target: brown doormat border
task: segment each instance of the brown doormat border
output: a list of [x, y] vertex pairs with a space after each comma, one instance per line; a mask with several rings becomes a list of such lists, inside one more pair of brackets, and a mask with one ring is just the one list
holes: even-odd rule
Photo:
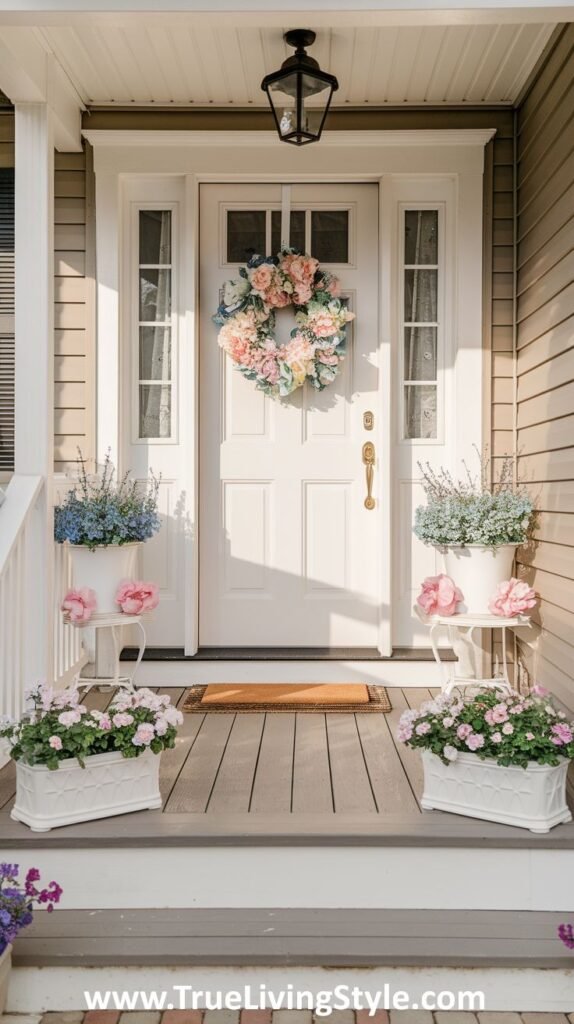
[[331, 714], [342, 713], [388, 713], [393, 709], [386, 688], [382, 686], [367, 686], [369, 697], [368, 703], [331, 704], [320, 703], [316, 704], [265, 704], [257, 703], [253, 704], [237, 703], [215, 704], [202, 704], [202, 698], [208, 686], [197, 685], [190, 688], [181, 709], [185, 712], [206, 714], [241, 713], [327, 713]]

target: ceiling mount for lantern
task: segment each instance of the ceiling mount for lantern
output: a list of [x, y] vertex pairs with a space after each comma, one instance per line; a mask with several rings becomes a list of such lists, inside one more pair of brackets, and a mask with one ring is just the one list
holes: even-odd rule
[[322, 71], [317, 61], [306, 53], [306, 47], [311, 46], [317, 37], [312, 30], [298, 29], [286, 32], [283, 38], [287, 44], [295, 49], [295, 53], [282, 63], [281, 69], [266, 76], [261, 83], [262, 89], [267, 93], [280, 139], [299, 146], [316, 141], [320, 138], [333, 93], [339, 86], [335, 76]]

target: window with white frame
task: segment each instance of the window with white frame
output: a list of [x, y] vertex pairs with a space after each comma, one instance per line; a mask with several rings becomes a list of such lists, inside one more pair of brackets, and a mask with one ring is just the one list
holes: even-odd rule
[[439, 392], [440, 334], [439, 287], [443, 284], [439, 280], [440, 269], [439, 254], [439, 210], [430, 208], [409, 208], [402, 211], [403, 223], [401, 265], [402, 284], [400, 317], [402, 356], [402, 426], [401, 435], [404, 440], [437, 440], [439, 435]]
[[138, 210], [138, 319], [137, 364], [138, 395], [137, 434], [139, 439], [169, 439], [173, 437], [174, 391], [174, 344], [172, 211], [168, 209], [147, 208]]

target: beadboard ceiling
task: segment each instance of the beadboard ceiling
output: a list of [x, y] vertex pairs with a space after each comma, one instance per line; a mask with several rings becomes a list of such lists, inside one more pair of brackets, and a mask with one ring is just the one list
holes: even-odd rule
[[[57, 58], [85, 105], [186, 105], [228, 107], [266, 106], [260, 83], [265, 74], [278, 68], [289, 52], [282, 39], [283, 31], [307, 20], [299, 14], [285, 26], [275, 24], [255, 26], [251, 20], [195, 18], [193, 14], [165, 19], [140, 15], [117, 22], [100, 17], [71, 18], [69, 23], [41, 24], [32, 29], [38, 41]], [[478, 105], [509, 104], [516, 100], [556, 26], [543, 22], [364, 26], [356, 14], [358, 25], [339, 28], [304, 24], [317, 30], [317, 42], [311, 51], [323, 68], [337, 75], [340, 87], [334, 98], [335, 106], [432, 105]], [[3, 32], [23, 31], [4, 27]]]

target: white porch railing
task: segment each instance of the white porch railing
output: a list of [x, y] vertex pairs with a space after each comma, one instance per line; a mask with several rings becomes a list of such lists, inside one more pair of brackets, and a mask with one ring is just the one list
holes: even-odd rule
[[[31, 655], [35, 649], [53, 651], [53, 680], [62, 685], [84, 662], [78, 631], [63, 624], [59, 608], [62, 596], [69, 583], [70, 573], [68, 554], [62, 545], [55, 545], [53, 603], [38, 616], [39, 604], [42, 598], [38, 593], [38, 560], [46, 550], [38, 541], [42, 531], [46, 530], [45, 483], [42, 477], [15, 474], [8, 485], [0, 509], [0, 716], [18, 717], [24, 709], [25, 691], [39, 681], [32, 667], [39, 659]], [[0, 750], [0, 765], [6, 760], [5, 751]]]

